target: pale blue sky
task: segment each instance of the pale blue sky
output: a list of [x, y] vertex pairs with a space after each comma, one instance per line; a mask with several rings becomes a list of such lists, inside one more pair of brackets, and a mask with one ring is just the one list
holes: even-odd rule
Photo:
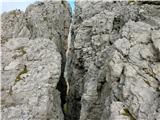
[[[5, 12], [16, 9], [20, 9], [24, 11], [25, 11], [26, 7], [30, 4], [36, 2], [34, 1], [39, 1], [37, 0], [0, 0], [1, 8], [1, 13], [7, 11]], [[74, 8], [74, 1], [76, 0], [68, 0], [72, 8], [73, 11]]]

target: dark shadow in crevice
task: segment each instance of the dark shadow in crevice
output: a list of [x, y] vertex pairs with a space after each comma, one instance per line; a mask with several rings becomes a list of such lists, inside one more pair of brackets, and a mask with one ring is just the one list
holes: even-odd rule
[[62, 110], [64, 115], [65, 115], [64, 106], [66, 102], [66, 97], [67, 85], [64, 77], [64, 73], [66, 61], [66, 56], [63, 54], [61, 54], [62, 58], [61, 63], [61, 73], [59, 81], [56, 88], [60, 93], [61, 105]]

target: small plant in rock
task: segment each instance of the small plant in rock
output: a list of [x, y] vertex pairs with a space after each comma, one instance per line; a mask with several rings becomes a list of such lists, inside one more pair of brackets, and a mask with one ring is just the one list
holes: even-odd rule
[[25, 65], [23, 70], [18, 74], [15, 80], [15, 83], [21, 80], [21, 76], [22, 74], [26, 74], [28, 72], [27, 67], [26, 65]]

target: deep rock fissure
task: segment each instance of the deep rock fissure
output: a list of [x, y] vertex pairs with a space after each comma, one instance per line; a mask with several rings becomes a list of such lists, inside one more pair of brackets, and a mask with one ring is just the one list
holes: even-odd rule
[[[57, 83], [57, 87], [56, 89], [60, 92], [61, 106], [62, 111], [64, 116], [64, 120], [78, 120], [80, 118], [81, 104], [81, 97], [79, 98], [78, 99], [76, 95], [75, 95], [71, 97], [69, 94], [67, 97], [67, 92], [69, 88], [68, 87], [66, 81], [67, 83], [67, 81], [64, 74], [65, 73], [67, 58], [66, 51], [63, 51], [62, 49], [61, 55], [62, 59], [61, 60], [61, 73], [58, 84]], [[70, 38], [69, 37], [70, 33], [71, 35], [70, 37], [73, 37], [74, 36], [74, 32], [72, 32], [72, 29], [70, 24], [70, 27], [68, 35], [68, 39], [72, 39], [74, 38]], [[69, 45], [69, 40], [67, 41], [68, 43]], [[72, 20], [71, 23], [72, 25]], [[69, 80], [68, 83], [69, 85]], [[72, 101], [74, 102], [71, 102]], [[74, 113], [71, 113], [72, 112]]]
[[64, 119], [65, 117], [65, 115], [64, 106], [66, 102], [66, 96], [67, 86], [64, 75], [66, 60], [66, 56], [62, 54], [60, 55], [62, 56], [61, 63], [61, 73], [59, 81], [57, 85], [57, 89], [60, 93], [61, 104], [61, 108], [64, 115]]

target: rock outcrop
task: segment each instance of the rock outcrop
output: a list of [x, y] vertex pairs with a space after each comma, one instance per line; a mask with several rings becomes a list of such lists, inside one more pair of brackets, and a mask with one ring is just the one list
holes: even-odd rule
[[[63, 103], [62, 102], [64, 98], [62, 95], [65, 95], [64, 91], [66, 91], [66, 84], [63, 76], [65, 64], [65, 52], [67, 48], [67, 40], [71, 18], [70, 7], [66, 1], [45, 1], [43, 2], [37, 2], [31, 5], [27, 8], [25, 12], [19, 11], [21, 10], [16, 10], [2, 14], [2, 31], [1, 35], [2, 43], [2, 66], [1, 97], [2, 119], [5, 120], [62, 120], [64, 119], [63, 108]], [[57, 87], [59, 83], [62, 87]]]
[[30, 31], [27, 29], [26, 24], [25, 15], [23, 11], [18, 10], [14, 10], [12, 11], [11, 11], [7, 13], [6, 12], [1, 15], [2, 25], [1, 30], [2, 28], [1, 32], [2, 30], [1, 35], [1, 43], [3, 44], [8, 41], [8, 39], [12, 38], [21, 37], [29, 37], [30, 35]]
[[26, 120], [31, 119], [37, 119], [42, 120], [44, 119], [63, 120], [63, 114], [61, 109], [60, 96], [58, 90], [56, 90], [57, 83], [58, 83], [61, 72], [61, 57], [59, 53], [56, 49], [57, 48], [54, 42], [49, 40], [50, 39], [37, 38], [33, 40], [26, 38], [14, 38], [9, 40], [2, 48], [3, 53], [2, 58], [3, 69], [2, 76], [2, 118], [5, 120], [22, 119]]
[[2, 57], [1, 105], [2, 109], [2, 119], [5, 120], [91, 120], [160, 120], [160, 13], [160, 1], [112, 1], [100, 0], [92, 1], [76, 0], [75, 11], [71, 22], [71, 12], [70, 7], [66, 1], [61, 0], [59, 1], [46, 0], [43, 2], [37, 2], [27, 7], [25, 12], [17, 10], [2, 14], [2, 31], [1, 35]]
[[67, 53], [66, 78], [68, 80], [70, 87], [67, 99], [67, 105], [66, 120], [160, 120], [160, 45], [160, 18], [159, 14], [160, 10], [159, 2], [148, 2], [140, 1], [142, 2], [127, 1], [120, 2], [116, 1], [110, 2], [98, 0], [99, 1], [90, 1], [76, 0], [75, 14], [72, 23], [71, 38]]

